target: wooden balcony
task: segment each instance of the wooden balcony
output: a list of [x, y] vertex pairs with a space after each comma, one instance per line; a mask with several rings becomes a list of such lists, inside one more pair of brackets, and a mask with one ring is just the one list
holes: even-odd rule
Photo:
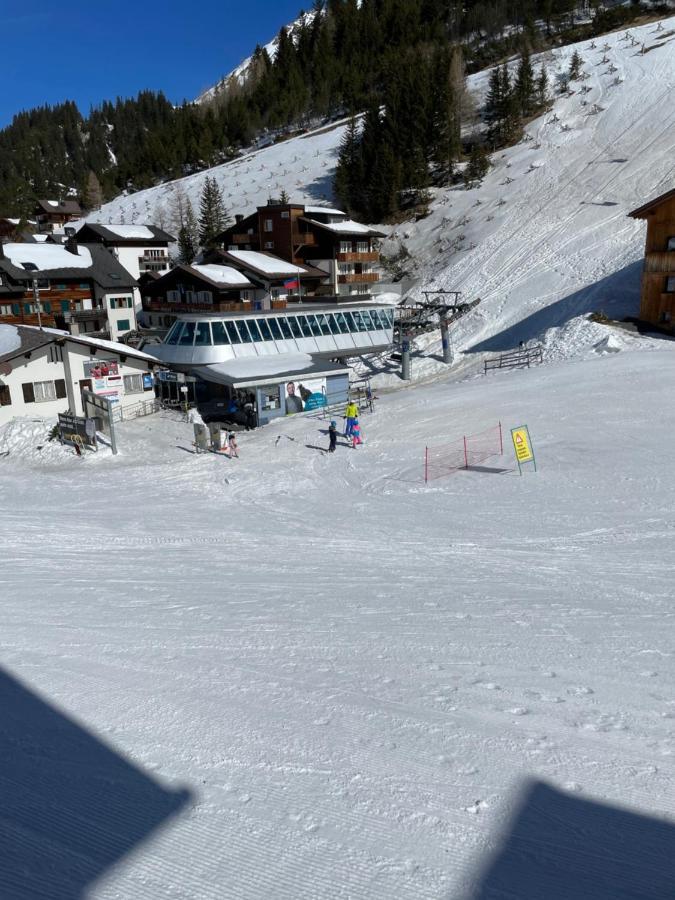
[[240, 234], [232, 234], [232, 243], [237, 244], [243, 244], [252, 243], [256, 242], [257, 238], [257, 234], [238, 233]]
[[168, 266], [170, 259], [168, 255], [157, 256], [153, 256], [145, 254], [139, 257], [139, 263], [162, 263]]
[[357, 263], [364, 263], [379, 262], [380, 254], [376, 251], [370, 251], [366, 252], [339, 252], [336, 257], [338, 262]]
[[651, 252], [646, 254], [644, 264], [644, 272], [650, 274], [668, 274], [675, 275], [675, 251], [664, 251], [662, 252]]
[[170, 314], [187, 313], [202, 313], [206, 314], [237, 311], [245, 312], [251, 310], [253, 306], [252, 301], [239, 301], [231, 300], [215, 301], [211, 303], [187, 302], [178, 303], [161, 299], [153, 299], [143, 298], [142, 307], [145, 311]]
[[338, 284], [349, 284], [372, 283], [379, 281], [379, 273], [369, 273], [338, 274]]
[[312, 233], [293, 233], [292, 240], [294, 245], [314, 245], [317, 243], [316, 236]]

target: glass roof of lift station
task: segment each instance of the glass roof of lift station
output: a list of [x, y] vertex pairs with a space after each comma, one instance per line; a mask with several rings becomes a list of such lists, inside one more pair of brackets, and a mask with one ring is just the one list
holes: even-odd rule
[[314, 305], [288, 307], [283, 310], [251, 312], [225, 315], [185, 314], [180, 316], [171, 327], [162, 344], [153, 345], [153, 353], [167, 364], [186, 365], [208, 364], [243, 357], [273, 355], [281, 353], [304, 353], [329, 357], [357, 355], [387, 348], [393, 341], [394, 306], [372, 303], [321, 307]]

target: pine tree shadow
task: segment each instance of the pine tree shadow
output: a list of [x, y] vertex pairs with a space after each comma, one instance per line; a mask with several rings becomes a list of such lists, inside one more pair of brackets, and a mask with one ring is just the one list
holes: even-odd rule
[[180, 810], [190, 798], [187, 790], [170, 791], [0, 668], [0, 893], [0, 897], [16, 900], [82, 900], [94, 882]]
[[[664, 900], [675, 895], [675, 826], [671, 823], [572, 794], [567, 794], [541, 782], [530, 782], [523, 791], [522, 800], [494, 856], [479, 875], [476, 887], [463, 896], [463, 900], [626, 900]], [[456, 893], [446, 900], [459, 900]]]
[[629, 315], [637, 315], [640, 296], [640, 278], [644, 262], [639, 260], [586, 287], [579, 290], [536, 312], [506, 329], [472, 346], [467, 352], [494, 352], [508, 350], [518, 346], [520, 341], [526, 342], [541, 337], [548, 328], [561, 326], [574, 317], [600, 310], [611, 317], [620, 318]]

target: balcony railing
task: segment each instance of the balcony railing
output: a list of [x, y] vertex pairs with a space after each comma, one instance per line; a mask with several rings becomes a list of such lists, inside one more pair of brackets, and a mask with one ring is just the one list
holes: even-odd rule
[[238, 233], [240, 234], [232, 234], [232, 242], [235, 244], [243, 244], [250, 243], [254, 242], [257, 238], [257, 234]]
[[352, 274], [338, 274], [338, 283], [343, 284], [348, 284], [373, 283], [379, 280], [379, 273], [356, 273]]
[[364, 251], [362, 252], [341, 252], [337, 254], [337, 261], [350, 263], [379, 262], [379, 253], [375, 251]]
[[650, 252], [645, 255], [644, 272], [652, 274], [671, 274], [675, 275], [675, 251], [665, 251], [661, 252]]
[[144, 263], [163, 263], [167, 265], [169, 264], [169, 255], [154, 256], [145, 254], [139, 257], [139, 262]]
[[294, 233], [292, 238], [295, 245], [301, 244], [306, 245], [313, 245], [317, 244], [316, 237], [313, 233], [301, 233]]

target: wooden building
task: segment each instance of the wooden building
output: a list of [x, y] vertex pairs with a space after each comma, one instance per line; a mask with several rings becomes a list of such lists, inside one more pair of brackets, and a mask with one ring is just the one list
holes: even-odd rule
[[675, 330], [675, 188], [629, 213], [631, 218], [647, 220], [647, 230], [641, 288], [640, 319], [666, 329]]
[[234, 224], [217, 237], [218, 244], [226, 251], [259, 251], [271, 253], [293, 264], [307, 266], [326, 272], [327, 292], [341, 296], [368, 295], [379, 279], [378, 265], [380, 257], [377, 244], [384, 234], [348, 218], [344, 212], [329, 207], [309, 206], [270, 200], [266, 206], [258, 207], [256, 212], [246, 217], [238, 215]]
[[34, 209], [34, 214], [39, 230], [43, 232], [52, 232], [55, 228], [59, 228], [71, 221], [76, 220], [82, 217], [83, 211], [79, 204], [76, 200], [59, 200], [39, 199]]

